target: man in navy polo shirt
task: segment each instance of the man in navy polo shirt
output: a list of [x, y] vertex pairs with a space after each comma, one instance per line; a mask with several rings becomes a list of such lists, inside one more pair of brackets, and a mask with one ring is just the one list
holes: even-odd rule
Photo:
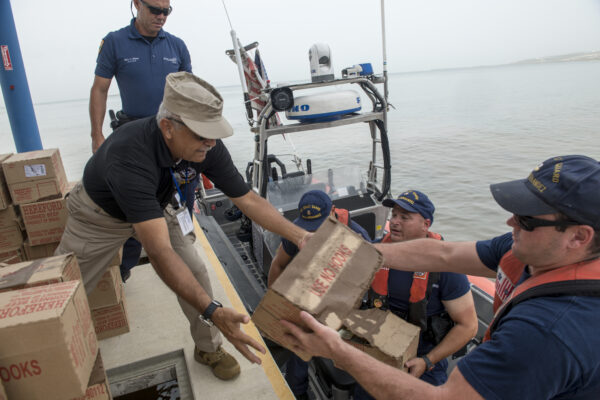
[[107, 94], [113, 77], [117, 80], [124, 114], [135, 119], [155, 115], [162, 100], [166, 76], [172, 72], [184, 71], [192, 72], [190, 56], [184, 41], [162, 29], [172, 9], [169, 0], [132, 0], [137, 12], [137, 18], [132, 19], [130, 25], [117, 31], [111, 32], [103, 39], [100, 46], [94, 80], [90, 95], [90, 109], [92, 148], [94, 152], [104, 141], [102, 127], [106, 111]]
[[552, 157], [535, 168], [527, 178], [490, 185], [491, 191], [497, 203], [512, 215], [506, 221], [513, 231], [490, 240], [475, 242], [450, 242], [422, 239], [398, 243], [376, 245], [389, 268], [422, 271], [452, 271], [496, 278], [495, 317], [481, 345], [461, 359], [443, 386], [433, 386], [378, 361], [342, 341], [338, 333], [322, 325], [306, 312], [300, 316], [312, 332], [308, 332], [288, 322], [282, 322], [290, 334], [288, 345], [297, 350], [330, 358], [356, 378], [361, 385], [377, 398], [414, 399], [421, 398], [456, 399], [600, 399], [600, 320], [597, 316], [600, 304], [600, 162], [582, 155]]
[[[126, 122], [156, 114], [162, 100], [166, 76], [172, 72], [184, 71], [191, 72], [191, 62], [189, 53], [184, 41], [161, 29], [172, 10], [169, 0], [134, 0], [133, 4], [137, 10], [137, 18], [132, 18], [130, 25], [117, 31], [111, 32], [102, 40], [98, 54], [94, 80], [90, 95], [89, 107], [91, 124], [92, 148], [94, 153], [105, 140], [102, 130], [106, 109], [108, 91], [114, 76], [117, 81], [123, 110], [117, 114], [119, 118], [118, 126]], [[132, 238], [124, 244], [121, 271], [121, 275], [124, 281], [128, 279], [131, 270], [138, 262], [142, 247], [139, 242]], [[186, 195], [188, 208], [192, 211], [195, 191], [199, 178], [196, 171], [195, 170], [175, 171]]]

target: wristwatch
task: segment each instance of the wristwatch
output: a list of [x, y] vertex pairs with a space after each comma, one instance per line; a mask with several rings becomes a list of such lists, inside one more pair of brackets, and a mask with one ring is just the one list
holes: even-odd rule
[[200, 320], [205, 324], [209, 326], [213, 326], [214, 324], [211, 318], [214, 313], [218, 307], [223, 307], [221, 303], [215, 300], [212, 300], [211, 302], [206, 308], [203, 313], [199, 317]]
[[421, 356], [419, 357], [421, 358], [425, 361], [426, 365], [426, 370], [429, 371], [433, 370], [435, 366], [431, 361], [426, 355]]

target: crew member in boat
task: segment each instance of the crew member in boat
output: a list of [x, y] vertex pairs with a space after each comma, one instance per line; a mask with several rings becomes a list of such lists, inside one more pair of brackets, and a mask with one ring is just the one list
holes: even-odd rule
[[[421, 331], [417, 356], [405, 363], [410, 374], [436, 386], [447, 382], [447, 357], [459, 351], [475, 336], [478, 326], [477, 317], [468, 279], [464, 274], [448, 272], [413, 272], [394, 270], [383, 268], [376, 275], [369, 291], [369, 306], [390, 310], [398, 316], [420, 327]], [[416, 190], [404, 191], [397, 199], [387, 199], [382, 202], [384, 206], [392, 208], [389, 223], [389, 233], [383, 237], [382, 243], [394, 243], [426, 238], [434, 240], [443, 240], [440, 234], [430, 231], [434, 218], [435, 207], [426, 194]], [[361, 386], [356, 385], [354, 399], [363, 399], [372, 398]]]
[[377, 245], [389, 267], [401, 270], [432, 271], [451, 271], [496, 278], [495, 299], [495, 315], [483, 343], [460, 360], [444, 385], [433, 386], [408, 374], [379, 362], [342, 341], [338, 333], [322, 325], [304, 311], [301, 316], [312, 331], [305, 331], [288, 322], [282, 322], [289, 333], [288, 344], [291, 348], [333, 359], [337, 365], [351, 373], [370, 394], [377, 398], [412, 399], [417, 398], [459, 399], [600, 399], [600, 320], [597, 316], [600, 304], [600, 162], [586, 156], [571, 155], [550, 158], [536, 167], [527, 178], [494, 184], [490, 188], [495, 201], [512, 215], [506, 221], [513, 231], [489, 240], [453, 243], [428, 239]]
[[311, 234], [287, 220], [265, 200], [251, 191], [233, 164], [229, 153], [220, 139], [233, 135], [233, 129], [222, 115], [223, 99], [213, 86], [188, 72], [176, 72], [167, 76], [163, 100], [157, 115], [137, 120], [124, 125], [118, 134], [109, 136], [87, 163], [82, 180], [67, 196], [69, 215], [64, 234], [55, 254], [74, 252], [78, 259], [87, 293], [94, 288], [123, 243], [133, 235], [141, 241], [157, 274], [177, 295], [183, 311], [190, 322], [191, 333], [196, 345], [194, 352], [196, 361], [209, 365], [216, 376], [222, 379], [232, 379], [241, 372], [237, 360], [222, 348], [222, 334], [251, 362], [260, 363], [260, 359], [250, 348], [265, 352], [263, 346], [240, 330], [240, 323], [248, 323], [249, 317], [219, 303], [213, 296], [208, 274], [195, 246], [194, 227], [182, 193], [173, 172], [179, 162], [189, 161], [195, 170], [205, 173], [244, 213], [266, 229], [273, 231], [302, 247]]
[[[92, 151], [96, 151], [104, 141], [103, 126], [107, 105], [107, 99], [109, 88], [114, 76], [119, 87], [122, 110], [117, 112], [115, 120], [110, 122], [113, 130], [126, 123], [137, 119], [155, 115], [162, 100], [166, 76], [171, 72], [184, 71], [192, 72], [190, 55], [184, 41], [162, 29], [173, 9], [169, 0], [134, 0], [132, 4], [138, 12], [128, 26], [107, 34], [101, 42], [97, 57], [93, 83], [90, 93], [89, 107], [91, 127]], [[120, 267], [122, 279], [126, 281], [131, 274], [130, 270], [139, 262], [142, 245], [132, 237], [123, 247], [122, 263]], [[181, 184], [182, 191], [187, 191], [188, 207], [192, 213], [194, 193], [199, 178], [193, 173], [188, 173], [186, 182], [183, 172], [176, 169], [174, 174]]]
[[[310, 232], [316, 231], [319, 227], [330, 215], [336, 218], [359, 234], [370, 243], [371, 239], [365, 229], [350, 218], [348, 210], [333, 207], [330, 197], [324, 192], [320, 190], [312, 190], [303, 194], [298, 204], [299, 217], [294, 220], [294, 224]], [[286, 371], [285, 378], [290, 388], [297, 399], [308, 399], [308, 363], [292, 353], [286, 364]], [[282, 238], [281, 242], [271, 263], [268, 276], [268, 286], [270, 287], [299, 251], [297, 246], [286, 238]]]

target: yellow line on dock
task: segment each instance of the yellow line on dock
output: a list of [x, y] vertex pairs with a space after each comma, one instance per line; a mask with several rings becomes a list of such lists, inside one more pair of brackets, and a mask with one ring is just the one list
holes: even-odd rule
[[[197, 239], [202, 246], [209, 261], [215, 271], [220, 283], [224, 289], [226, 294], [235, 310], [240, 313], [248, 314], [237, 292], [233, 286], [219, 260], [207, 239], [197, 220], [194, 218], [195, 231]], [[257, 354], [263, 360], [261, 365], [275, 392], [279, 399], [295, 399], [270, 353], [267, 348], [267, 355]], [[266, 348], [265, 344], [255, 325], [251, 321], [247, 324], [242, 326], [244, 332], [260, 343]]]

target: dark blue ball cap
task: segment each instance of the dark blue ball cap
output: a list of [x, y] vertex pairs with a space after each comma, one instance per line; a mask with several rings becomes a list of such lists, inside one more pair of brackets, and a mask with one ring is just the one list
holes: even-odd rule
[[524, 216], [533, 216], [561, 212], [570, 219], [583, 225], [588, 225], [600, 230], [600, 163], [592, 158], [581, 155], [568, 155], [550, 158], [534, 169], [526, 179], [510, 181], [491, 185], [490, 189], [495, 200], [504, 209], [514, 214]]
[[424, 219], [429, 219], [432, 225], [434, 219], [433, 215], [435, 211], [435, 208], [433, 204], [425, 194], [419, 191], [413, 190], [403, 192], [397, 199], [386, 199], [381, 203], [387, 207], [394, 207], [395, 204], [407, 211], [420, 214]]
[[300, 213], [299, 217], [293, 221], [295, 224], [308, 231], [316, 231], [327, 217], [329, 216], [332, 208], [332, 203], [330, 198], [325, 192], [318, 190], [313, 190], [305, 193], [301, 198], [298, 204], [298, 209]]

